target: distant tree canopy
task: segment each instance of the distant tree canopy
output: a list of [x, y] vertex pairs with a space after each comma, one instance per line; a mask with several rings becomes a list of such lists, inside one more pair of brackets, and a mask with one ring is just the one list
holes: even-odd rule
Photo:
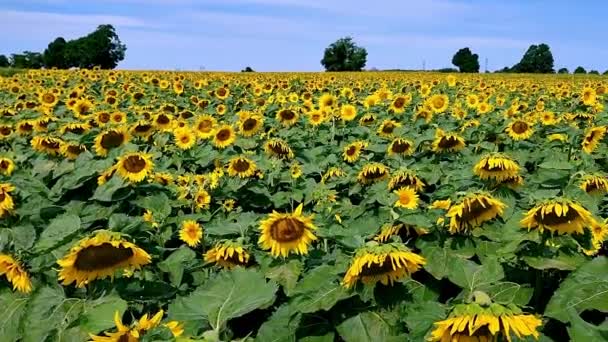
[[561, 68], [556, 72], [559, 74], [569, 74], [569, 70], [566, 68]]
[[585, 68], [581, 67], [583, 66], [578, 66], [574, 71], [573, 73], [576, 74], [585, 74], [587, 73], [585, 69]]
[[600, 74], [599, 71], [595, 70], [592, 70], [587, 73], [589, 74], [598, 75]]
[[357, 46], [351, 37], [343, 37], [330, 45], [325, 49], [323, 58], [320, 63], [325, 67], [326, 71], [361, 71], [365, 66], [367, 58], [367, 52], [364, 48]]
[[43, 67], [65, 69], [73, 67], [88, 68], [99, 67], [103, 69], [114, 69], [125, 56], [126, 46], [122, 44], [113, 26], [111, 25], [99, 25], [96, 30], [83, 37], [74, 40], [66, 41], [63, 37], [58, 37], [50, 43], [42, 54], [35, 52], [26, 51], [20, 54], [12, 54], [10, 60], [10, 66], [17, 68], [39, 69]]
[[10, 62], [8, 58], [4, 55], [0, 55], [0, 67], [6, 67], [10, 66]]
[[249, 66], [248, 66], [244, 69], [240, 71], [242, 72], [254, 72], [254, 70]]
[[548, 45], [543, 43], [539, 45], [531, 45], [526, 52], [519, 63], [518, 63], [511, 68], [512, 72], [525, 73], [554, 73], [554, 59], [552, 54]]
[[470, 49], [467, 47], [463, 48], [456, 52], [452, 59], [452, 64], [459, 68], [460, 72], [471, 73], [478, 73], [480, 68], [479, 61], [478, 62], [479, 57], [477, 54], [473, 54]]

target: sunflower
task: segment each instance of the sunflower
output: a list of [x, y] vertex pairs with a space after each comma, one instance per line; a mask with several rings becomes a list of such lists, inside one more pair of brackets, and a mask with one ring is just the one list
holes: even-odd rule
[[369, 113], [365, 114], [360, 118], [359, 123], [362, 126], [369, 126], [376, 122], [377, 117], [376, 116], [374, 113]]
[[13, 290], [17, 290], [23, 293], [30, 293], [32, 290], [32, 284], [29, 276], [20, 262], [16, 260], [11, 256], [7, 254], [0, 253], [0, 276], [5, 275], [7, 279], [13, 286]]
[[324, 111], [315, 109], [311, 109], [307, 114], [307, 119], [309, 124], [316, 127], [323, 123], [326, 119], [326, 115]]
[[389, 156], [398, 155], [408, 156], [414, 153], [414, 144], [411, 140], [403, 138], [395, 138], [389, 145], [387, 149], [387, 153]]
[[510, 188], [514, 189], [523, 185], [524, 184], [524, 180], [522, 176], [518, 175], [513, 175], [515, 176], [510, 176], [502, 180], [499, 184], [504, 185]]
[[330, 167], [322, 176], [321, 183], [324, 183], [331, 179], [345, 176], [346, 174], [343, 170], [337, 167]]
[[11, 175], [15, 168], [15, 165], [12, 159], [5, 157], [0, 157], [0, 173], [4, 175], [9, 176]]
[[239, 242], [225, 241], [218, 243], [212, 248], [205, 253], [204, 258], [205, 262], [212, 263], [224, 268], [231, 269], [237, 266], [247, 267], [250, 263], [251, 256]]
[[400, 114], [404, 112], [405, 111], [405, 107], [411, 102], [411, 96], [410, 94], [406, 95], [400, 94], [401, 95], [396, 95], [393, 99], [390, 106], [389, 105], [389, 110], [396, 114]]
[[21, 135], [26, 135], [31, 134], [34, 129], [35, 125], [35, 121], [33, 120], [25, 120], [17, 123], [17, 132]]
[[200, 242], [202, 238], [203, 234], [203, 230], [201, 226], [197, 222], [193, 220], [186, 220], [182, 222], [180, 231], [179, 232], [179, 237], [181, 241], [185, 242], [188, 246], [192, 247], [196, 247]]
[[313, 216], [305, 216], [302, 214], [303, 204], [300, 204], [293, 213], [281, 213], [274, 211], [264, 220], [260, 222], [260, 227], [261, 235], [257, 243], [265, 250], [270, 250], [272, 256], [276, 257], [280, 256], [287, 257], [289, 253], [293, 252], [299, 255], [306, 255], [308, 252], [308, 247], [312, 241], [318, 240], [314, 234], [315, 226], [312, 220]]
[[558, 123], [558, 120], [554, 112], [549, 111], [545, 111], [540, 114], [540, 120], [541, 124], [547, 126], [554, 125]]
[[357, 110], [355, 106], [348, 104], [346, 104], [341, 106], [340, 111], [340, 116], [343, 121], [351, 121], [355, 119], [357, 114]]
[[276, 138], [268, 140], [264, 145], [265, 152], [269, 155], [281, 159], [291, 159], [294, 157], [294, 153], [288, 144], [284, 140]]
[[127, 120], [126, 114], [123, 112], [115, 112], [110, 115], [111, 121], [113, 123], [118, 124], [122, 124], [126, 123], [126, 118]]
[[92, 112], [94, 108], [94, 104], [90, 101], [87, 99], [78, 99], [71, 108], [75, 116], [75, 117], [80, 119], [88, 117], [88, 115], [92, 114]]
[[92, 126], [88, 123], [80, 123], [76, 122], [74, 123], [69, 123], [65, 125], [60, 128], [61, 134], [63, 134], [70, 133], [79, 135], [84, 133], [90, 130]]
[[337, 105], [337, 101], [336, 97], [330, 94], [326, 93], [320, 96], [319, 101], [319, 105], [320, 109], [331, 108], [335, 107]]
[[451, 201], [448, 197], [448, 199], [442, 200], [435, 200], [429, 207], [429, 209], [434, 209], [449, 210], [451, 206]]
[[413, 189], [417, 192], [422, 191], [425, 185], [423, 180], [418, 177], [413, 171], [406, 169], [401, 169], [394, 173], [394, 175], [390, 178], [388, 186], [388, 190], [392, 191], [399, 188], [405, 187], [409, 187]]
[[476, 109], [480, 101], [478, 96], [475, 94], [469, 94], [466, 96], [466, 100], [465, 103], [468, 108], [472, 109]]
[[396, 121], [389, 119], [385, 119], [381, 124], [377, 131], [377, 134], [382, 137], [387, 138], [391, 138], [393, 135], [394, 130], [399, 127], [401, 127], [401, 123], [399, 123]]
[[151, 174], [154, 166], [151, 155], [137, 152], [129, 153], [122, 155], [115, 166], [119, 175], [130, 182], [137, 183], [142, 181]]
[[220, 87], [214, 91], [214, 96], [221, 100], [225, 100], [230, 94], [230, 90], [228, 88], [222, 87]]
[[202, 115], [198, 117], [194, 126], [196, 132], [201, 139], [208, 139], [214, 136], [215, 131], [215, 127], [217, 123], [216, 119], [208, 115]]
[[603, 243], [608, 239], [608, 223], [607, 225], [608, 219], [603, 222], [594, 222], [591, 227], [591, 232], [592, 236], [591, 243], [591, 249], [584, 249], [583, 252], [587, 255], [596, 255], [602, 247]]
[[399, 207], [409, 209], [416, 209], [418, 206], [419, 198], [416, 192], [413, 188], [409, 187], [403, 187], [394, 191], [398, 198], [394, 205], [395, 207]]
[[519, 338], [531, 336], [538, 340], [540, 334], [537, 330], [542, 324], [542, 320], [535, 315], [523, 314], [521, 310], [516, 306], [512, 304], [505, 306], [496, 303], [492, 303], [488, 306], [483, 306], [476, 303], [469, 304], [460, 304], [455, 306], [450, 313], [447, 319], [440, 321], [434, 323], [435, 327], [427, 341], [433, 342], [454, 341], [470, 341], [491, 342], [500, 340], [499, 335], [511, 342], [511, 333], [513, 333]]
[[453, 234], [460, 233], [467, 233], [476, 227], [481, 226], [484, 222], [492, 220], [498, 216], [502, 216], [506, 207], [504, 203], [488, 194], [481, 192], [469, 193], [457, 203], [451, 206], [446, 215], [450, 220], [449, 232]]
[[94, 236], [85, 238], [81, 240], [74, 246], [70, 249], [69, 253], [57, 262], [60, 267], [58, 278], [64, 286], [76, 282], [76, 287], [83, 287], [87, 284], [97, 279], [102, 279], [113, 276], [117, 270], [130, 270], [139, 269], [144, 265], [151, 263], [151, 258], [149, 254], [134, 244], [125, 240], [118, 234], [105, 231], [99, 231]]
[[263, 127], [264, 121], [263, 116], [259, 115], [250, 115], [239, 121], [239, 133], [246, 137], [250, 137], [256, 134]]
[[4, 140], [9, 138], [12, 134], [14, 130], [13, 129], [10, 125], [4, 125], [0, 124], [0, 140]]
[[429, 98], [425, 101], [432, 110], [434, 113], [439, 114], [445, 112], [449, 106], [449, 99], [447, 95], [441, 94], [435, 94]]
[[516, 119], [509, 123], [509, 124], [505, 130], [510, 137], [515, 140], [523, 140], [527, 139], [532, 135], [534, 131], [531, 125], [526, 120]]
[[349, 163], [353, 163], [356, 162], [359, 158], [362, 150], [366, 148], [368, 144], [364, 141], [356, 141], [346, 145], [343, 149], [343, 160]]
[[391, 237], [395, 236], [399, 236], [405, 243], [406, 239], [413, 238], [417, 236], [425, 235], [429, 233], [427, 229], [409, 225], [402, 224], [398, 224], [387, 224], [382, 226], [379, 233], [374, 237], [374, 241], [379, 241], [377, 242], [383, 243], [387, 242]]
[[60, 153], [60, 148], [63, 141], [58, 138], [47, 136], [36, 136], [31, 139], [31, 144], [34, 150], [46, 153], [50, 155], [56, 155]]
[[187, 150], [191, 148], [195, 145], [196, 141], [196, 136], [194, 132], [188, 127], [184, 127], [182, 128], [178, 128], [173, 131], [174, 141], [175, 139], [175, 145], [179, 148], [183, 150]]
[[571, 200], [564, 198], [558, 198], [544, 201], [530, 209], [520, 222], [521, 226], [529, 230], [533, 228], [538, 230], [542, 233], [545, 229], [552, 233], [565, 234], [580, 234], [584, 233], [584, 229], [593, 225], [595, 221], [590, 212], [581, 205]]
[[365, 184], [369, 184], [374, 183], [380, 181], [389, 177], [389, 169], [385, 165], [376, 162], [372, 162], [364, 165], [358, 175], [357, 179], [360, 183]]
[[[603, 194], [608, 192], [608, 179], [605, 175], [599, 174], [588, 175], [584, 176], [580, 185], [580, 188], [584, 191], [591, 194]], [[0, 169], [2, 164], [0, 160]]]
[[547, 140], [551, 142], [553, 141], [566, 142], [567, 142], [568, 138], [568, 135], [566, 134], [554, 133], [556, 134], [551, 134], [547, 136]]
[[100, 156], [107, 156], [108, 152], [113, 149], [117, 148], [127, 143], [130, 139], [130, 135], [125, 127], [116, 128], [101, 132], [96, 137], [94, 143], [94, 149], [96, 154]]
[[342, 284], [345, 288], [351, 288], [359, 281], [367, 285], [372, 285], [380, 282], [385, 285], [392, 285], [395, 281], [408, 276], [417, 271], [426, 263], [425, 259], [421, 256], [412, 252], [404, 245], [400, 243], [391, 243], [380, 245], [372, 245], [360, 248], [356, 252], [354, 258], [343, 279]]
[[500, 182], [518, 175], [520, 167], [516, 161], [505, 155], [500, 153], [491, 153], [482, 157], [475, 165], [473, 169], [474, 173], [483, 180], [494, 180]]
[[255, 162], [245, 157], [241, 156], [242, 157], [236, 157], [232, 158], [229, 162], [228, 168], [228, 172], [229, 176], [233, 177], [237, 176], [241, 178], [246, 178], [250, 177], [254, 175], [257, 168]]
[[174, 123], [173, 118], [170, 114], [162, 113], [160, 113], [155, 116], [153, 120], [154, 124], [159, 130], [163, 131], [167, 131], [171, 129]]
[[110, 114], [107, 112], [103, 111], [93, 114], [95, 115], [95, 119], [94, 120], [97, 124], [99, 126], [103, 126], [110, 122], [111, 118]]
[[209, 206], [211, 202], [211, 197], [208, 192], [204, 189], [203, 188], [199, 188], [195, 194], [194, 199], [194, 205], [195, 205], [197, 209], [207, 209]]
[[59, 98], [56, 94], [51, 91], [42, 91], [38, 96], [39, 103], [46, 107], [53, 107], [59, 102]]
[[464, 139], [456, 133], [447, 133], [442, 130], [438, 128], [435, 134], [435, 139], [432, 144], [432, 150], [436, 152], [454, 152], [462, 150], [466, 146]]
[[[87, 150], [85, 145], [75, 143], [63, 142], [60, 147], [60, 151], [61, 155], [62, 155], [68, 159], [72, 160], [77, 159], [79, 155]], [[0, 169], [1, 167], [1, 161], [0, 163]]]
[[138, 137], [148, 137], [152, 134], [154, 133], [154, 125], [148, 121], [144, 120], [139, 120], [131, 126], [130, 131], [131, 134]]
[[303, 172], [300, 164], [296, 162], [294, 162], [290, 167], [290, 172], [292, 179], [297, 179], [301, 177]]
[[295, 124], [298, 120], [299, 119], [299, 115], [297, 111], [293, 109], [289, 108], [285, 108], [278, 111], [276, 115], [276, 120], [278, 121], [285, 126], [291, 126]]
[[236, 139], [236, 135], [234, 130], [231, 125], [224, 124], [218, 127], [215, 131], [213, 138], [213, 144], [215, 147], [223, 149], [233, 144]]
[[158, 172], [153, 175], [153, 181], [162, 185], [165, 186], [169, 185], [174, 183], [174, 178], [172, 174], [164, 172]]
[[595, 105], [595, 104], [597, 100], [597, 95], [596, 90], [590, 87], [584, 87], [581, 94], [581, 99], [584, 105], [591, 106]]
[[586, 133], [582, 143], [582, 149], [585, 153], [590, 154], [595, 150], [606, 133], [608, 129], [608, 127], [604, 126], [597, 126], [589, 129]]
[[[148, 314], [144, 314], [139, 320], [134, 322], [130, 327], [123, 324], [119, 311], [115, 311], [114, 320], [117, 331], [115, 332], [104, 332], [105, 336], [99, 336], [90, 334], [91, 341], [96, 342], [138, 342], [141, 337], [145, 336], [146, 332], [155, 328], [160, 324], [164, 311], [161, 310], [150, 318], [148, 318]], [[179, 337], [184, 333], [183, 324], [177, 321], [170, 321], [162, 325], [171, 331], [173, 337]]]

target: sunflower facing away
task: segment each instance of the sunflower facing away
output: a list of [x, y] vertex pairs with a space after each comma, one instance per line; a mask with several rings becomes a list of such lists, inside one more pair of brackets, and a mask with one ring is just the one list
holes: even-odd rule
[[294, 157], [294, 153], [288, 144], [283, 139], [274, 138], [269, 140], [264, 144], [264, 148], [267, 154], [274, 157], [281, 159], [291, 159]]
[[105, 131], [97, 135], [95, 139], [94, 146], [95, 153], [100, 156], [107, 156], [108, 152], [113, 149], [119, 147], [123, 145], [129, 141], [130, 137], [126, 128], [118, 128]]
[[118, 234], [105, 231], [99, 231], [94, 236], [83, 239], [76, 245], [71, 248], [68, 254], [56, 262], [61, 268], [59, 272], [58, 278], [64, 286], [76, 282], [76, 287], [83, 287], [92, 281], [113, 276], [117, 270], [128, 270], [139, 269], [144, 265], [151, 263], [151, 258], [149, 254], [134, 244], [125, 240]]
[[457, 203], [452, 205], [445, 216], [450, 218], [449, 232], [453, 234], [458, 233], [464, 233], [468, 232], [474, 228], [480, 226], [485, 222], [502, 215], [506, 206], [503, 202], [493, 197], [489, 194], [481, 192], [476, 192], [467, 195]]
[[474, 173], [483, 180], [494, 180], [500, 182], [518, 175], [520, 168], [517, 162], [505, 155], [500, 153], [491, 153], [482, 157], [473, 168]]
[[514, 140], [524, 140], [530, 138], [534, 131], [530, 123], [524, 120], [516, 119], [510, 123], [505, 130], [510, 137]]
[[179, 237], [181, 241], [185, 242], [188, 246], [192, 247], [196, 247], [200, 242], [202, 238], [203, 234], [203, 230], [201, 226], [196, 221], [192, 220], [186, 220], [182, 222], [181, 227], [179, 233]]
[[406, 169], [401, 169], [394, 173], [392, 177], [390, 178], [388, 186], [388, 190], [391, 191], [403, 187], [409, 187], [413, 189], [417, 192], [423, 191], [424, 185], [424, 181], [417, 176], [413, 171]]
[[590, 212], [579, 204], [571, 200], [564, 198], [558, 198], [560, 199], [548, 200], [537, 205], [528, 211], [524, 217], [520, 222], [521, 226], [528, 229], [537, 229], [541, 232], [548, 229], [551, 233], [566, 234], [580, 234], [584, 233], [584, 229], [592, 226], [595, 222], [595, 220]]
[[257, 168], [255, 162], [245, 157], [241, 156], [232, 158], [229, 162], [228, 168], [228, 172], [229, 176], [233, 177], [237, 176], [241, 178], [246, 178], [250, 177], [254, 175]]
[[387, 154], [390, 156], [397, 155], [408, 156], [414, 153], [414, 144], [411, 140], [402, 138], [395, 138], [389, 145], [387, 149]]
[[273, 257], [283, 256], [287, 257], [289, 253], [293, 252], [300, 255], [306, 255], [308, 252], [308, 247], [313, 240], [314, 242], [317, 238], [314, 234], [316, 228], [312, 220], [313, 216], [305, 216], [302, 214], [303, 204], [300, 204], [293, 213], [279, 213], [274, 211], [264, 220], [260, 222], [260, 227], [261, 235], [258, 242], [262, 249], [266, 250], [270, 250]]
[[250, 263], [251, 256], [239, 242], [226, 241], [217, 243], [214, 247], [207, 251], [204, 256], [205, 262], [213, 263], [221, 267], [230, 269], [239, 266], [247, 267]]
[[535, 315], [525, 314], [516, 306], [512, 304], [505, 306], [493, 303], [485, 307], [475, 303], [461, 304], [455, 306], [450, 313], [447, 319], [440, 321], [434, 323], [435, 327], [426, 341], [433, 342], [493, 342], [506, 340], [512, 342], [511, 334], [515, 334], [518, 339], [529, 336], [539, 339], [539, 333], [537, 330], [542, 324], [542, 320]]
[[590, 194], [604, 194], [608, 192], [608, 179], [605, 175], [599, 174], [592, 174], [584, 176], [580, 185], [580, 188], [584, 191]]
[[[149, 318], [148, 314], [144, 314], [140, 319], [129, 326], [123, 324], [120, 314], [117, 310], [114, 315], [114, 320], [117, 331], [115, 332], [105, 332], [105, 336], [99, 336], [90, 334], [91, 341], [96, 342], [138, 342], [141, 337], [145, 336], [146, 332], [153, 329], [159, 325], [165, 312], [161, 310], [157, 313]], [[170, 321], [164, 324], [171, 332], [174, 337], [178, 337], [182, 335], [184, 331], [183, 326], [179, 321]]]
[[396, 281], [402, 278], [406, 277], [419, 270], [421, 266], [425, 264], [425, 259], [421, 256], [412, 252], [404, 245], [400, 243], [389, 243], [389, 244], [365, 246], [357, 250], [353, 260], [343, 279], [342, 284], [345, 288], [350, 288], [360, 281], [364, 284], [376, 284], [378, 281], [385, 285], [391, 285]]
[[154, 166], [151, 155], [137, 152], [126, 154], [120, 157], [116, 165], [115, 166], [119, 175], [130, 182], [136, 183], [144, 180], [148, 176], [152, 174], [152, 170]]
[[364, 165], [358, 175], [357, 178], [358, 181], [363, 184], [369, 184], [377, 182], [385, 179], [389, 177], [389, 169], [385, 165], [376, 162], [372, 162]]
[[404, 243], [408, 239], [418, 236], [424, 235], [428, 234], [428, 230], [418, 227], [410, 225], [404, 224], [398, 223], [400, 224], [387, 224], [381, 227], [380, 231], [374, 238], [374, 240], [383, 243], [387, 242], [391, 237], [395, 236], [399, 236]]
[[0, 253], [0, 276], [5, 275], [7, 279], [13, 286], [13, 290], [17, 290], [23, 293], [28, 293], [32, 291], [32, 286], [30, 278], [28, 274], [20, 263], [11, 256], [7, 254]]
[[465, 147], [465, 143], [464, 139], [455, 133], [447, 133], [440, 129], [436, 129], [435, 138], [432, 145], [432, 150], [436, 152], [456, 152], [461, 150]]

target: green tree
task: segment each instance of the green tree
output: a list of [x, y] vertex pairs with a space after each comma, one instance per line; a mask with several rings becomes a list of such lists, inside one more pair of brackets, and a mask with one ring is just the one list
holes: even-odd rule
[[473, 73], [478, 73], [480, 66], [478, 61], [479, 57], [477, 54], [473, 54], [470, 49], [468, 47], [460, 49], [456, 53], [452, 59], [452, 64], [459, 68], [460, 72]]
[[526, 52], [519, 63], [514, 66], [513, 70], [520, 73], [554, 73], [554, 59], [548, 45], [543, 43], [539, 45], [531, 45]]
[[579, 66], [574, 70], [574, 74], [585, 74], [587, 73], [585, 69], [585, 68], [581, 67], [583, 66]]
[[361, 71], [365, 66], [367, 58], [367, 52], [364, 48], [357, 46], [351, 37], [344, 37], [331, 44], [325, 49], [323, 58], [320, 63], [325, 67], [326, 71]]
[[599, 71], [595, 70], [592, 70], [587, 73], [589, 74], [598, 75], [600, 74]]
[[4, 55], [0, 55], [0, 67], [6, 67], [10, 66], [10, 62], [8, 58]]
[[569, 74], [569, 70], [566, 68], [561, 68], [556, 72], [559, 74]]
[[254, 72], [254, 70], [250, 67], [248, 66], [244, 69], [240, 71], [242, 72]]
[[11, 54], [11, 66], [15, 68], [30, 69], [40, 69], [43, 65], [43, 59], [40, 53], [28, 51], [24, 51], [23, 53], [19, 54]]
[[82, 68], [92, 68], [97, 66], [103, 69], [111, 69], [116, 67], [125, 57], [126, 45], [122, 44], [112, 25], [100, 25], [95, 31], [85, 36], [69, 42], [65, 52], [65, 56], [68, 66], [74, 66]]
[[58, 36], [53, 42], [49, 43], [47, 48], [43, 54], [43, 58], [45, 67], [50, 68], [55, 67], [60, 69], [64, 69], [69, 67], [69, 66], [65, 57], [66, 51], [68, 44], [64, 38]]

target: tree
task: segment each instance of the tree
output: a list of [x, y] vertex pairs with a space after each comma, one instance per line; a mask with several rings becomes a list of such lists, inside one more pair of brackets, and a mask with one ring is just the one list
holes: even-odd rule
[[40, 53], [28, 51], [25, 51], [21, 54], [11, 54], [11, 66], [15, 68], [32, 69], [40, 69], [43, 65], [43, 59]]
[[112, 25], [100, 25], [95, 31], [85, 36], [69, 42], [65, 52], [65, 57], [69, 67], [73, 66], [83, 68], [92, 68], [97, 66], [103, 69], [111, 69], [116, 67], [125, 57], [126, 46], [122, 44]]
[[8, 58], [4, 55], [0, 55], [0, 67], [6, 67], [10, 66], [10, 62]]
[[554, 73], [554, 59], [548, 45], [543, 43], [539, 45], [531, 45], [526, 52], [519, 63], [518, 63], [513, 67], [514, 71], [521, 73]]
[[470, 49], [468, 47], [460, 49], [456, 53], [452, 59], [452, 64], [459, 68], [460, 72], [473, 73], [478, 73], [480, 66], [478, 61], [479, 57], [477, 54], [473, 54]]
[[496, 71], [494, 72], [497, 73], [509, 73], [513, 71], [508, 67], [504, 66], [506, 67], [503, 67], [503, 68]]
[[60, 69], [64, 69], [69, 67], [69, 66], [65, 57], [68, 44], [64, 38], [58, 36], [53, 42], [49, 43], [47, 49], [44, 51], [43, 56], [44, 64], [46, 68], [50, 68], [55, 67]]
[[250, 67], [248, 66], [244, 69], [240, 71], [242, 72], [254, 72], [254, 70]]
[[599, 75], [599, 72], [596, 70], [592, 70], [588, 72], [588, 74]]
[[602, 75], [608, 75], [608, 70], [607, 70], [603, 72]]
[[325, 67], [326, 71], [360, 71], [365, 67], [367, 56], [367, 52], [364, 48], [357, 46], [350, 36], [339, 39], [324, 50], [324, 56], [320, 63]]
[[585, 74], [587, 73], [585, 69], [585, 68], [581, 67], [583, 66], [579, 66], [574, 70], [574, 74]]
[[559, 74], [569, 74], [569, 70], [566, 68], [561, 68], [556, 72]]

